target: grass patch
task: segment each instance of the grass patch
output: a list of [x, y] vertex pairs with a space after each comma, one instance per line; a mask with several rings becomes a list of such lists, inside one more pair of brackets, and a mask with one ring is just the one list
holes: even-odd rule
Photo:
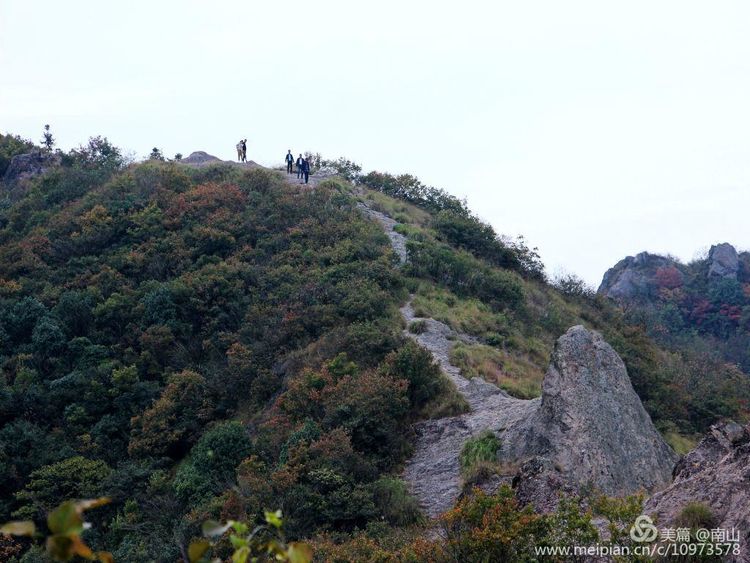
[[491, 431], [486, 431], [481, 434], [471, 438], [465, 442], [460, 455], [460, 461], [462, 472], [466, 475], [477, 471], [482, 464], [495, 463], [498, 450], [500, 446], [500, 441]]
[[453, 416], [469, 412], [470, 408], [465, 398], [458, 391], [455, 386], [445, 375], [441, 373], [441, 389], [439, 393], [422, 407], [419, 414], [419, 418], [424, 419], [435, 419]]
[[664, 433], [664, 439], [678, 455], [683, 455], [694, 449], [698, 440], [693, 437], [684, 435], [683, 435], [673, 431]]
[[409, 325], [409, 331], [413, 334], [418, 334], [416, 335], [423, 334], [427, 329], [427, 325], [426, 320], [422, 319], [413, 321]]
[[395, 199], [376, 191], [364, 188], [364, 197], [372, 208], [385, 214], [397, 221], [403, 223], [411, 223], [421, 227], [425, 227], [431, 223], [431, 215], [427, 212], [407, 202]]
[[406, 484], [400, 478], [385, 476], [376, 481], [373, 485], [373, 495], [376, 506], [385, 520], [392, 526], [405, 526], [424, 523], [424, 518], [417, 501], [408, 491]]
[[699, 502], [690, 502], [680, 512], [675, 521], [676, 526], [693, 529], [703, 528], [710, 529], [714, 527], [717, 523], [716, 519], [710, 507], [703, 503]]
[[430, 317], [445, 323], [457, 331], [480, 337], [491, 335], [501, 337], [510, 333], [510, 323], [508, 317], [501, 313], [493, 312], [489, 306], [476, 299], [461, 299], [449, 291], [432, 285], [423, 283], [418, 286], [413, 302], [414, 311], [417, 316]]
[[522, 356], [515, 356], [486, 345], [468, 345], [459, 341], [451, 350], [450, 359], [451, 363], [460, 369], [463, 376], [467, 378], [480, 377], [496, 385], [515, 397], [523, 399], [531, 399], [541, 395], [541, 384], [544, 377], [544, 373], [537, 364]]

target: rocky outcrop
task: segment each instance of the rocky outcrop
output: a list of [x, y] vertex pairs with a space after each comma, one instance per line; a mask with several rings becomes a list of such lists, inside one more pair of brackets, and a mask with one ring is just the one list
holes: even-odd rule
[[[632, 387], [624, 365], [614, 350], [596, 333], [579, 326], [573, 327], [558, 340], [550, 367], [544, 381], [541, 399], [527, 400], [516, 399], [491, 384], [477, 379], [467, 380], [448, 361], [449, 348], [461, 337], [444, 324], [425, 318], [427, 328], [422, 334], [412, 337], [432, 352], [445, 372], [470, 405], [471, 412], [459, 416], [423, 422], [415, 426], [418, 438], [415, 454], [407, 465], [404, 477], [428, 514], [433, 517], [451, 507], [461, 494], [462, 482], [458, 457], [467, 439], [490, 429], [500, 438], [499, 461], [506, 467], [522, 466], [512, 481], [520, 502], [533, 504], [538, 511], [554, 510], [561, 493], [574, 493], [584, 488], [595, 489], [610, 495], [624, 495], [642, 490], [653, 491], [668, 485], [677, 456], [659, 435]], [[408, 304], [402, 311], [407, 320], [414, 320], [413, 311]]]
[[203, 151], [194, 151], [188, 156], [179, 161], [184, 164], [189, 164], [198, 165], [205, 164], [222, 162], [219, 158], [209, 154]]
[[730, 243], [721, 243], [710, 248], [708, 259], [708, 272], [709, 280], [724, 279], [724, 278], [733, 279], [737, 279], [737, 275], [739, 270], [739, 257], [735, 248]]
[[635, 256], [629, 256], [619, 262], [605, 273], [598, 292], [618, 302], [624, 302], [642, 299], [646, 298], [654, 286], [657, 273], [660, 268], [677, 267], [677, 262], [669, 258], [653, 254], [642, 252]]
[[518, 502], [523, 506], [530, 504], [539, 512], [553, 512], [557, 506], [560, 495], [575, 495], [578, 491], [566, 478], [555, 463], [547, 457], [537, 456], [525, 462], [513, 478], [512, 483]]
[[60, 160], [56, 154], [38, 150], [14, 156], [11, 161], [3, 177], [3, 182], [8, 186], [13, 186], [28, 178], [44, 173], [48, 169], [53, 166], [59, 164]]
[[[673, 258], [643, 252], [633, 257], [627, 257], [608, 270], [603, 277], [598, 292], [621, 304], [626, 303], [646, 304], [656, 298], [660, 287], [672, 288], [682, 286], [690, 269]], [[709, 283], [725, 279], [747, 281], [748, 272], [743, 270], [743, 262], [747, 263], [748, 259], [746, 253], [740, 254], [729, 242], [711, 246], [707, 258], [701, 263], [703, 267], [693, 271], [692, 275], [706, 276]]]
[[[544, 380], [541, 399], [518, 400], [496, 386], [477, 378], [466, 380], [449, 360], [451, 348], [459, 340], [472, 344], [475, 340], [434, 319], [417, 319], [412, 304], [408, 303], [400, 310], [407, 326], [415, 320], [423, 320], [425, 329], [420, 334], [404, 333], [429, 351], [470, 407], [470, 412], [457, 416], [418, 423], [414, 428], [417, 436], [414, 453], [404, 469], [404, 479], [427, 514], [434, 517], [451, 508], [462, 493], [463, 485], [459, 457], [467, 439], [489, 430], [500, 438], [499, 460], [506, 468], [520, 467], [512, 481], [520, 501], [543, 511], [554, 510], [561, 493], [574, 493], [585, 487], [616, 495], [645, 490], [652, 491], [668, 484], [677, 457], [657, 432], [633, 388], [622, 360], [600, 335], [581, 326], [571, 327], [556, 343], [552, 361]], [[404, 236], [394, 230], [395, 221], [361, 202], [361, 211], [382, 225], [402, 262], [407, 260]], [[653, 255], [638, 255], [637, 264], [651, 263]], [[497, 486], [505, 478], [499, 478], [489, 485]]]
[[[594, 488], [611, 495], [629, 494], [642, 489], [652, 491], [668, 485], [677, 456], [657, 431], [633, 388], [622, 360], [600, 335], [581, 326], [574, 326], [558, 339], [550, 366], [543, 382], [541, 404], [533, 415], [511, 427], [503, 435], [499, 457], [505, 461], [541, 458], [548, 460], [533, 475], [545, 474], [545, 479], [576, 488]], [[546, 498], [534, 503], [539, 508], [545, 508]]]
[[515, 399], [494, 385], [479, 378], [467, 379], [460, 374], [460, 370], [449, 363], [450, 351], [456, 341], [460, 340], [470, 344], [476, 342], [473, 338], [457, 333], [443, 323], [432, 319], [422, 319], [415, 316], [413, 308], [408, 303], [400, 310], [407, 324], [416, 320], [424, 320], [426, 329], [418, 335], [406, 333], [423, 347], [430, 351], [442, 370], [469, 404], [470, 412], [457, 416], [421, 422], [415, 425], [414, 429], [417, 436], [414, 453], [404, 469], [404, 479], [428, 516], [435, 517], [452, 507], [462, 492], [463, 482], [460, 464], [460, 453], [467, 439], [489, 430], [499, 435], [509, 426], [518, 421], [529, 417], [539, 405], [539, 399], [531, 400]]
[[709, 507], [715, 519], [713, 528], [734, 529], [740, 532], [742, 553], [729, 559], [731, 561], [750, 561], [749, 545], [750, 541], [750, 425], [743, 427], [731, 421], [714, 426], [693, 451], [684, 456], [674, 469], [674, 482], [666, 489], [653, 495], [645, 504], [644, 512], [653, 515], [661, 526], [669, 526], [675, 523], [685, 506], [693, 502], [699, 502]]

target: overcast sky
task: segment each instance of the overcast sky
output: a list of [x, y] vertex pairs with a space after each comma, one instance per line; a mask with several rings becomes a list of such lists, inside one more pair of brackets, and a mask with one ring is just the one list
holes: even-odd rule
[[741, 248], [750, 247], [747, 225], [750, 173], [750, 3], [739, 1], [464, 1], [458, 2], [388, 0], [366, 3], [338, 0], [263, 2], [243, 0], [128, 2], [0, 0], [0, 129], [39, 140], [43, 124], [50, 122], [62, 148], [70, 148], [99, 133], [141, 158], [157, 145], [168, 155], [203, 150], [229, 160], [239, 137], [248, 137], [248, 157], [263, 164], [280, 164], [286, 149], [318, 151], [329, 157], [344, 155], [374, 170], [415, 173], [426, 182], [468, 199], [470, 207], [503, 234], [522, 234], [539, 249], [550, 273], [564, 268], [598, 285], [604, 271], [622, 257], [644, 250], [673, 254], [687, 261], [715, 242], [729, 241]]

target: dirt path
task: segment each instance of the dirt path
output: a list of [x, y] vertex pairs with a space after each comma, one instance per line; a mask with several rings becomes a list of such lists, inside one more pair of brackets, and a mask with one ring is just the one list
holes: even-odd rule
[[[460, 375], [460, 370], [449, 362], [450, 351], [457, 340], [471, 344], [477, 342], [475, 338], [455, 331], [445, 324], [434, 319], [416, 317], [410, 299], [400, 310], [407, 325], [416, 320], [424, 320], [426, 328], [419, 336], [406, 331], [405, 335], [415, 340], [431, 353], [443, 371], [470, 405], [470, 412], [457, 416], [420, 422], [414, 428], [417, 435], [414, 454], [405, 467], [403, 478], [427, 515], [434, 518], [452, 507], [461, 494], [463, 483], [459, 458], [463, 446], [466, 440], [487, 430], [499, 434], [512, 423], [527, 417], [538, 408], [539, 399], [522, 400], [511, 397], [501, 389], [479, 378], [467, 379]], [[371, 208], [362, 201], [357, 206], [368, 216], [381, 224], [402, 264], [407, 261], [405, 237], [394, 230], [396, 221], [382, 213]]]

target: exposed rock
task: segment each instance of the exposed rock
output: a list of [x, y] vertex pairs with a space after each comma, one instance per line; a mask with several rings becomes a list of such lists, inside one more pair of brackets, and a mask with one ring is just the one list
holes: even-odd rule
[[[677, 456], [658, 434], [632, 386], [622, 360], [600, 335], [581, 326], [573, 327], [557, 340], [552, 362], [544, 380], [541, 399], [525, 400], [513, 398], [497, 387], [479, 378], [467, 379], [449, 362], [450, 350], [458, 339], [472, 345], [476, 340], [453, 330], [435, 319], [422, 319], [426, 329], [418, 335], [404, 331], [406, 335], [431, 352], [443, 371], [470, 406], [470, 412], [457, 416], [418, 423], [414, 427], [417, 437], [414, 454], [404, 469], [404, 479], [428, 516], [434, 517], [451, 508], [462, 493], [463, 483], [459, 457], [466, 440], [489, 430], [501, 439], [498, 459], [509, 467], [523, 464], [512, 481], [520, 500], [544, 511], [554, 510], [561, 493], [570, 493], [592, 486], [608, 494], [628, 494], [644, 488], [651, 491], [668, 484]], [[394, 230], [396, 221], [360, 202], [360, 209], [383, 226], [402, 262], [407, 260], [404, 237]], [[670, 262], [660, 257], [644, 254], [630, 260], [636, 265]], [[400, 309], [407, 326], [417, 318], [410, 302]], [[482, 484], [490, 491], [508, 479], [506, 475]]]
[[3, 180], [7, 186], [11, 186], [33, 176], [41, 174], [54, 165], [59, 164], [60, 158], [56, 154], [38, 150], [14, 156], [11, 161], [4, 175]]
[[[459, 455], [466, 440], [489, 429], [500, 437], [499, 461], [509, 465], [523, 464], [513, 481], [522, 502], [532, 502], [537, 510], [548, 511], [556, 506], [560, 492], [567, 493], [592, 487], [611, 495], [629, 494], [644, 489], [652, 491], [668, 484], [677, 457], [657, 432], [631, 385], [624, 365], [614, 350], [596, 333], [579, 326], [573, 327], [558, 340], [552, 362], [544, 381], [542, 399], [518, 400], [491, 384], [478, 379], [466, 380], [447, 359], [455, 339], [463, 338], [435, 319], [425, 319], [427, 328], [422, 334], [412, 337], [433, 353], [444, 371], [470, 404], [471, 412], [459, 416], [420, 423], [415, 428], [418, 438], [414, 455], [407, 465], [404, 476], [427, 513], [433, 517], [450, 508], [459, 496], [462, 488]], [[413, 311], [408, 304], [402, 311], [408, 322], [414, 319]]]
[[708, 259], [709, 268], [708, 271], [709, 280], [726, 278], [733, 279], [737, 279], [737, 275], [739, 268], [739, 258], [736, 250], [730, 243], [721, 243], [710, 248]]
[[183, 158], [180, 162], [186, 164], [205, 164], [215, 162], [222, 162], [220, 159], [203, 151], [196, 151], [191, 153], [188, 157]]
[[500, 460], [515, 461], [541, 456], [549, 459], [560, 476], [559, 481], [575, 488], [593, 487], [609, 495], [629, 494], [642, 489], [653, 491], [668, 484], [677, 456], [656, 430], [633, 388], [622, 360], [600, 335], [581, 326], [574, 326], [558, 339], [550, 366], [544, 380], [540, 407], [529, 417], [509, 428], [501, 437]]
[[644, 510], [655, 517], [661, 526], [671, 526], [685, 506], [692, 502], [700, 502], [710, 508], [716, 521], [713, 527], [739, 531], [742, 553], [738, 556], [730, 556], [729, 561], [750, 561], [749, 545], [750, 541], [750, 425], [743, 427], [733, 422], [714, 425], [696, 448], [682, 458], [675, 468], [673, 483], [666, 489], [655, 494], [647, 500]]
[[653, 254], [642, 252], [634, 257], [629, 256], [619, 262], [605, 273], [598, 292], [616, 301], [622, 302], [635, 300], [647, 297], [650, 291], [655, 285], [656, 274], [660, 268], [677, 266], [677, 262], [669, 258]]
[[557, 505], [560, 494], [574, 495], [577, 491], [568, 482], [560, 470], [549, 458], [539, 456], [531, 459], [524, 463], [513, 479], [513, 486], [515, 490], [517, 499], [521, 505], [531, 504], [537, 511], [546, 512], [554, 511]]
[[[443, 323], [432, 319], [419, 319], [425, 321], [426, 329], [419, 335], [404, 333], [431, 352], [443, 371], [469, 403], [471, 411], [458, 416], [421, 422], [414, 426], [417, 437], [414, 454], [405, 467], [404, 479], [428, 516], [435, 517], [452, 507], [461, 494], [463, 483], [459, 458], [463, 446], [468, 439], [489, 430], [499, 434], [512, 423], [530, 416], [539, 405], [539, 399], [522, 400], [511, 397], [501, 389], [479, 378], [467, 379], [460, 374], [460, 370], [449, 363], [450, 350], [458, 340], [473, 344], [477, 341], [471, 337], [457, 333]], [[401, 309], [402, 315], [408, 324], [417, 318], [411, 305], [407, 304]]]

